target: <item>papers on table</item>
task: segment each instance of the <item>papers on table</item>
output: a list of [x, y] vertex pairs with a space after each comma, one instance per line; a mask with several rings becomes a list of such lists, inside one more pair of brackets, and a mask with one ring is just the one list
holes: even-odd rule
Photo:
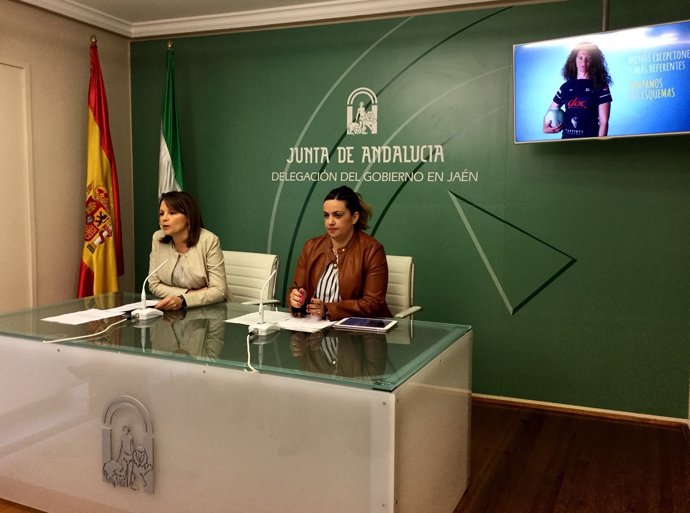
[[[276, 324], [282, 329], [293, 331], [297, 331], [313, 333], [331, 326], [334, 323], [330, 321], [320, 320], [310, 316], [300, 318], [294, 317], [288, 312], [283, 312], [264, 310], [264, 323]], [[260, 323], [260, 317], [258, 312], [255, 312], [228, 320], [225, 322], [247, 325], [257, 324]]]
[[[121, 315], [126, 312], [141, 308], [143, 302], [140, 301], [110, 309], [91, 309], [40, 319], [49, 322], [54, 322], [63, 324], [76, 325], [95, 321]], [[159, 300], [146, 300], [146, 306], [155, 306]]]
[[[141, 300], [136, 302], [127, 304], [121, 306], [106, 310], [112, 312], [123, 313], [132, 311], [136, 309], [142, 308], [142, 304]], [[145, 307], [154, 307], [161, 299], [154, 299], [152, 300], [147, 300]]]
[[[227, 320], [226, 322], [246, 325], [257, 324], [261, 322], [260, 316], [259, 312], [254, 312]], [[264, 310], [264, 323], [277, 323], [280, 321], [290, 318], [291, 314], [288, 312], [284, 312], [269, 310]]]
[[335, 323], [333, 321], [321, 320], [311, 316], [307, 316], [305, 317], [292, 317], [284, 321], [279, 322], [278, 325], [283, 329], [295, 331], [314, 333], [321, 330], [329, 327]]
[[[264, 310], [263, 322], [278, 325], [281, 329], [313, 333], [331, 326], [333, 322], [319, 319], [309, 316], [299, 318], [293, 317], [291, 313], [269, 310]], [[120, 315], [142, 307], [142, 302], [132, 303], [110, 309], [90, 309], [41, 319], [44, 321], [75, 325], [91, 322]], [[253, 312], [235, 318], [229, 319], [225, 322], [247, 325], [257, 324], [261, 322], [259, 312]], [[159, 300], [146, 300], [146, 307], [154, 307]]]

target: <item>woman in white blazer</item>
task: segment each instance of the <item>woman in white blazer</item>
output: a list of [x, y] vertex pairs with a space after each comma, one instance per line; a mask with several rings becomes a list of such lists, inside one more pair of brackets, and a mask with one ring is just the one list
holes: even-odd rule
[[[162, 194], [159, 205], [159, 229], [153, 235], [149, 266], [149, 287], [152, 293], [161, 299], [155, 306], [161, 310], [174, 310], [226, 301], [226, 278], [224, 260], [219, 238], [204, 228], [199, 208], [192, 196], [185, 192], [174, 191]], [[158, 266], [162, 266], [157, 271], [153, 272]]]

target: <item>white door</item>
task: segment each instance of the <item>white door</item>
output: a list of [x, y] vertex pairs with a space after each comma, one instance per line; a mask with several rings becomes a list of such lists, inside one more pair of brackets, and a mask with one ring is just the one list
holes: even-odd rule
[[31, 176], [30, 135], [29, 73], [27, 67], [8, 63], [0, 59], [0, 292], [0, 312], [34, 306], [36, 301], [35, 264], [34, 245], [33, 184]]

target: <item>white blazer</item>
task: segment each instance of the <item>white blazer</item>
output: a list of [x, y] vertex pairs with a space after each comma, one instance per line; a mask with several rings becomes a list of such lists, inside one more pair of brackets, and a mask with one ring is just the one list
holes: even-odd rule
[[[172, 243], [161, 243], [160, 239], [166, 234], [160, 229], [153, 234], [149, 266], [149, 274], [167, 259], [166, 263], [148, 279], [149, 287], [154, 295], [160, 298], [183, 295], [188, 307], [210, 304], [225, 301], [227, 284], [223, 253], [221, 247], [219, 238], [211, 232], [202, 228], [200, 234], [199, 241], [185, 253], [181, 254], [176, 251]], [[190, 286], [186, 288], [177, 287], [172, 285], [172, 274], [179, 260], [184, 260], [185, 274], [190, 281]]]

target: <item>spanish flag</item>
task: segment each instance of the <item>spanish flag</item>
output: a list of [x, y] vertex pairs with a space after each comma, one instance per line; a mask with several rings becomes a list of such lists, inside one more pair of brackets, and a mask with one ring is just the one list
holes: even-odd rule
[[118, 279], [123, 273], [123, 264], [117, 172], [109, 127], [107, 101], [98, 55], [96, 40], [93, 36], [90, 48], [90, 79], [88, 97], [87, 170], [87, 177], [85, 201], [85, 220], [84, 241], [78, 287], [78, 297], [85, 297], [119, 290]]

